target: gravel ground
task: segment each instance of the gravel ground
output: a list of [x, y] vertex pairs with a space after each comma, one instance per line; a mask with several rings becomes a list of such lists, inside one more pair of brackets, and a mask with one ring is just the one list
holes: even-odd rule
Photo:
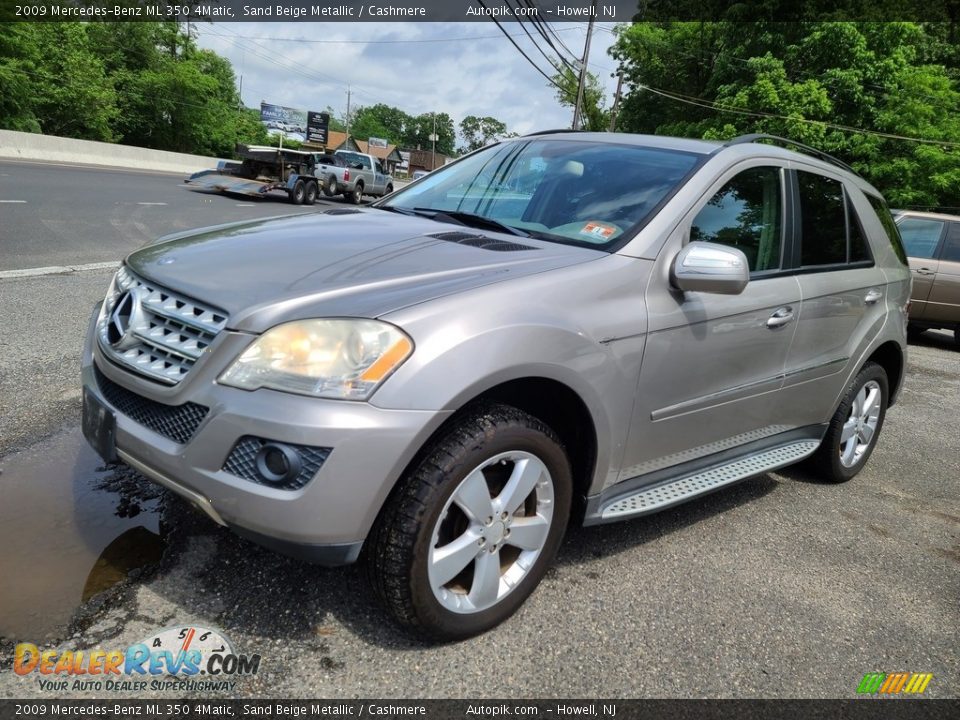
[[[845, 485], [822, 484], [799, 469], [764, 476], [643, 520], [569, 532], [555, 566], [535, 594], [510, 621], [480, 638], [434, 647], [407, 636], [390, 623], [366, 587], [362, 566], [324, 570], [283, 558], [240, 539], [166, 495], [160, 522], [167, 549], [160, 563], [84, 603], [50, 646], [63, 649], [124, 648], [166, 626], [192, 624], [220, 628], [240, 652], [262, 655], [259, 674], [239, 680], [229, 697], [852, 697], [864, 672], [933, 672], [927, 697], [957, 697], [960, 686], [960, 492], [960, 454], [957, 450], [957, 410], [960, 397], [960, 354], [947, 334], [928, 332], [911, 347], [908, 378], [899, 404], [889, 412], [881, 440], [865, 471]], [[103, 292], [107, 274], [30, 280], [14, 294], [8, 281], [0, 285], [0, 309], [18, 325], [5, 327], [0, 399], [5, 409], [0, 432], [8, 449], [38, 430], [77, 425], [80, 416], [75, 389], [79, 341], [90, 304]], [[0, 640], [0, 697], [52, 697], [38, 687], [36, 676], [21, 678], [9, 671], [14, 642]], [[49, 318], [31, 298], [61, 298], [62, 313]], [[122, 491], [133, 496], [153, 489], [131, 472]], [[16, 371], [17, 361], [39, 350], [41, 360], [27, 372]], [[41, 332], [19, 344], [30, 322], [42, 324]], [[33, 316], [21, 320], [10, 308], [25, 308]], [[36, 338], [62, 336], [53, 348]], [[182, 698], [182, 692], [148, 694]]]

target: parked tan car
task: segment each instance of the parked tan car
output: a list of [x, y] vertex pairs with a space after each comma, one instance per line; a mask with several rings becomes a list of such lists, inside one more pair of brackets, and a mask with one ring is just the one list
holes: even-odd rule
[[941, 328], [952, 329], [956, 342], [960, 346], [960, 216], [904, 210], [896, 219], [909, 260], [913, 283], [909, 325], [912, 332]]

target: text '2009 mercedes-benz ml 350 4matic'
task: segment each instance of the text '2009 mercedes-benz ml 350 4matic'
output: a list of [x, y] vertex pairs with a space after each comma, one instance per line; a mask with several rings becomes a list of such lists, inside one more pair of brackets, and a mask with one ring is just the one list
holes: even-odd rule
[[83, 358], [84, 434], [104, 458], [121, 460], [196, 504], [217, 522], [271, 548], [327, 564], [353, 563], [364, 549], [372, 584], [398, 621], [434, 638], [461, 638], [485, 631], [514, 613], [541, 580], [569, 523], [602, 524], [652, 513], [747, 478], [809, 458], [826, 480], [846, 481], [864, 468], [903, 379], [910, 276], [896, 226], [879, 192], [840, 162], [814, 151], [794, 152], [778, 139], [748, 136], [724, 144], [649, 136], [547, 132], [488, 146], [367, 207], [236, 224], [166, 238], [128, 255], [92, 319]]

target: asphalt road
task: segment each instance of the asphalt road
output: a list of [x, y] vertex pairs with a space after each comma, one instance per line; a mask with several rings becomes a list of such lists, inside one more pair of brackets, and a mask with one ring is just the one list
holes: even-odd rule
[[342, 202], [339, 198], [331, 201], [323, 200], [311, 208], [293, 206], [281, 193], [274, 193], [263, 201], [190, 191], [183, 184], [184, 175], [81, 166], [0, 160], [0, 271], [27, 268], [95, 263], [117, 260], [148, 241], [167, 233], [240, 220], [311, 211]]
[[[241, 652], [262, 655], [259, 674], [238, 680], [231, 697], [853, 697], [864, 672], [933, 672], [926, 696], [960, 697], [960, 455], [957, 451], [957, 409], [960, 402], [960, 354], [947, 333], [928, 332], [911, 345], [906, 384], [899, 404], [889, 412], [878, 447], [863, 472], [847, 485], [823, 484], [799, 469], [762, 476], [647, 519], [569, 532], [556, 563], [541, 586], [514, 618], [481, 638], [435, 647], [411, 638], [391, 624], [366, 587], [362, 566], [326, 570], [286, 559], [238, 538], [161, 492], [159, 526], [164, 548], [162, 560], [83, 603], [77, 587], [61, 622], [44, 637], [26, 629], [0, 641], [0, 697], [54, 697], [39, 688], [35, 675], [23, 679], [9, 672], [14, 640], [67, 649], [123, 648], [167, 626], [192, 624], [220, 628]], [[91, 543], [91, 533], [74, 533], [44, 502], [88, 503], [91, 493], [106, 492], [127, 523], [157, 503], [157, 488], [131, 472], [113, 473], [110, 483], [75, 489], [98, 464], [79, 436], [78, 372], [81, 343], [91, 306], [101, 298], [111, 272], [101, 271], [0, 280], [0, 517], [10, 511], [11, 490], [35, 487], [36, 518], [8, 537], [0, 526], [0, 578], [28, 590], [30, 576], [55, 577], [56, 543]], [[55, 243], [67, 236], [41, 228], [31, 244], [8, 231], [11, 208], [0, 205], [2, 260], [6, 268], [113, 260], [167, 224], [221, 222], [223, 214], [246, 211], [215, 196], [221, 217], [197, 204], [181, 221], [169, 206], [141, 206], [149, 218], [134, 241], [117, 229], [99, 248], [89, 227], [83, 250]], [[115, 217], [123, 227], [123, 209], [107, 210], [152, 186], [161, 194], [171, 178], [76, 169], [68, 208], [55, 215], [68, 224], [72, 212]], [[88, 187], [90, 208], [74, 197], [85, 176], [110, 187], [110, 199]], [[91, 509], [72, 513], [89, 527]], [[194, 198], [173, 185], [169, 197]], [[273, 202], [270, 213], [293, 208]], [[124, 186], [137, 189], [121, 201]], [[13, 185], [0, 185], [2, 200]], [[114, 562], [102, 555], [98, 567]]]

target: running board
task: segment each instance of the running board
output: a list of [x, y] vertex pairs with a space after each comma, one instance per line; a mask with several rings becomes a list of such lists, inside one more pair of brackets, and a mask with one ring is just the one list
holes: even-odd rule
[[599, 522], [620, 520], [652, 513], [686, 501], [748, 478], [798, 462], [816, 451], [820, 443], [815, 440], [804, 440], [765, 451], [693, 474], [643, 488], [632, 494], [614, 499], [601, 509]]

